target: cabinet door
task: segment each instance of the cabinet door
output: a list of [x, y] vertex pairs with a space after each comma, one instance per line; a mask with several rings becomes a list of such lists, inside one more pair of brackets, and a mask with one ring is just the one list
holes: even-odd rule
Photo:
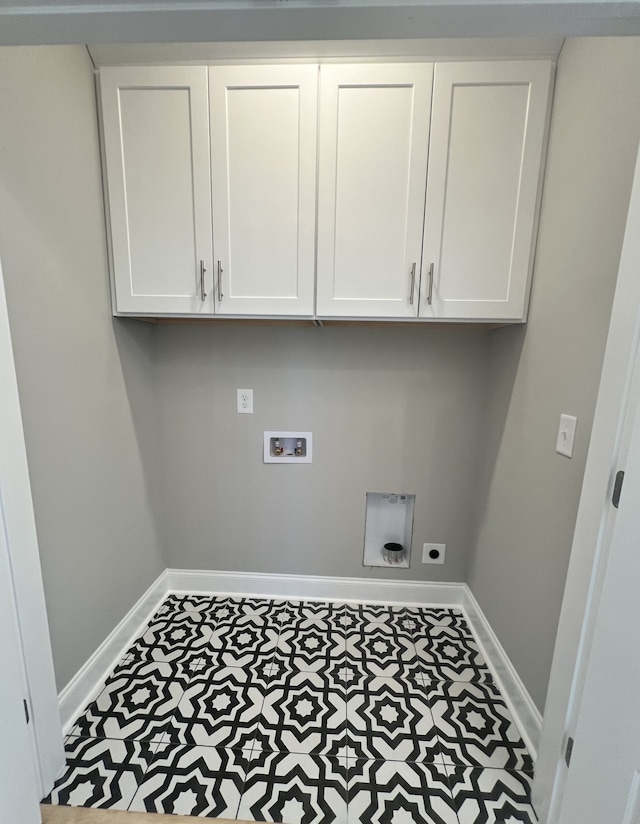
[[321, 66], [317, 288], [317, 315], [324, 316], [413, 317], [417, 316], [432, 80], [432, 64], [388, 64], [384, 65]]
[[435, 71], [425, 223], [420, 315], [424, 317], [496, 320], [525, 320], [533, 257], [540, 176], [545, 140], [551, 73], [549, 62], [514, 62], [437, 64]]
[[209, 71], [214, 235], [214, 256], [216, 263], [216, 313], [241, 315], [312, 315], [314, 289], [317, 94], [318, 66], [299, 66], [211, 67]]
[[213, 310], [211, 269], [211, 210], [209, 160], [207, 81], [206, 67], [168, 67], [164, 68], [105, 68], [100, 71], [103, 131], [112, 249], [112, 268], [117, 313], [156, 314], [211, 314]]

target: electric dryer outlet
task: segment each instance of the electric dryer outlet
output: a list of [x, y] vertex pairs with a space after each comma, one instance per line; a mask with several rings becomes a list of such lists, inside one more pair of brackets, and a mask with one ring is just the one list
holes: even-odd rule
[[424, 543], [423, 547], [422, 564], [444, 564], [445, 558], [446, 544], [428, 543]]

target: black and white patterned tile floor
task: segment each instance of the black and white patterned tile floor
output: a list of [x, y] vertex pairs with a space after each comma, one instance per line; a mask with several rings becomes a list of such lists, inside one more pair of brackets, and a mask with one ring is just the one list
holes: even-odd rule
[[67, 764], [46, 803], [302, 824], [530, 824], [536, 821], [530, 802], [532, 761], [460, 611], [448, 609], [274, 601], [266, 599], [171, 595], [104, 684], [102, 691], [77, 719], [66, 742]]

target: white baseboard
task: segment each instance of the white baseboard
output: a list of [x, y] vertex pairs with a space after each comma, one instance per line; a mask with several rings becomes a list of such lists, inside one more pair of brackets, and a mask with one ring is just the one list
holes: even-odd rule
[[95, 697], [102, 687], [105, 679], [122, 656], [123, 652], [128, 648], [168, 593], [166, 569], [153, 583], [59, 694], [58, 699], [63, 734], [68, 734], [71, 724], [81, 710]]
[[60, 714], [65, 734], [76, 716], [100, 690], [106, 677], [168, 593], [195, 593], [299, 599], [314, 598], [327, 601], [378, 602], [419, 606], [429, 605], [461, 608], [467, 618], [496, 681], [506, 700], [522, 736], [535, 759], [542, 722], [541, 716], [468, 586], [462, 583], [406, 581], [297, 575], [288, 575], [198, 570], [167, 569], [155, 581], [59, 695]]
[[465, 583], [462, 606], [470, 625], [476, 636], [481, 650], [508, 705], [512, 715], [535, 762], [542, 725], [542, 717], [483, 612], [468, 586]]
[[191, 570], [167, 569], [168, 589], [173, 592], [216, 593], [234, 595], [253, 595], [267, 597], [296, 599], [311, 598], [332, 601], [372, 602], [396, 603], [401, 604], [462, 606], [464, 594], [464, 583], [448, 583], [320, 576]]

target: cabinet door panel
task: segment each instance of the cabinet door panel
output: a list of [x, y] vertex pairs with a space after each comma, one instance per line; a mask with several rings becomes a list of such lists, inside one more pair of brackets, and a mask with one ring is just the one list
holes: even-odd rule
[[210, 74], [214, 243], [215, 259], [221, 261], [222, 273], [220, 289], [216, 294], [216, 313], [225, 314], [313, 315], [317, 95], [317, 66], [260, 67], [211, 67]]
[[[102, 69], [100, 77], [107, 180], [109, 198], [116, 308], [119, 312], [212, 314], [213, 310], [211, 270], [211, 233], [206, 76], [206, 68], [170, 68]], [[200, 277], [200, 259], [209, 273], [205, 285], [208, 298], [202, 301]]]
[[[432, 70], [430, 64], [326, 66], [321, 67], [317, 313], [326, 316], [416, 317], [427, 157]], [[410, 298], [413, 265], [415, 269], [414, 303]]]
[[489, 64], [438, 64], [435, 70], [423, 261], [425, 272], [433, 261], [432, 303], [428, 303], [429, 284], [425, 278], [421, 294], [420, 315], [426, 317], [524, 320], [528, 296], [541, 165], [546, 126], [551, 67], [547, 62], [498, 62]]

